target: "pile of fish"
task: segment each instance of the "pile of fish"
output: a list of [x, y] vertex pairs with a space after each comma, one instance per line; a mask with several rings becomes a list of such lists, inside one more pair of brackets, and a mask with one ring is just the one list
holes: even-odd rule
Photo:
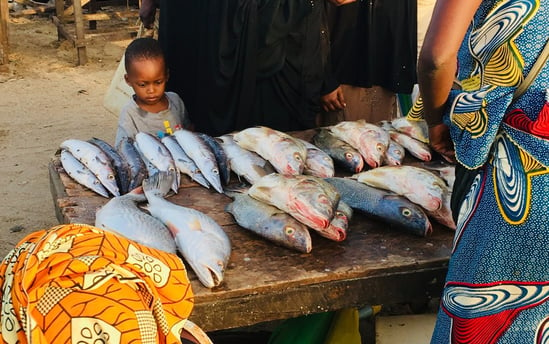
[[101, 139], [93, 138], [87, 141], [75, 139], [70, 139], [61, 143], [61, 162], [64, 169], [71, 178], [102, 196], [106, 197], [123, 195], [141, 185], [144, 179], [161, 171], [167, 172], [173, 176], [172, 190], [177, 193], [179, 188], [181, 174], [185, 174], [198, 184], [208, 188], [212, 187], [219, 193], [223, 193], [223, 186], [228, 184], [230, 176], [229, 161], [219, 139], [215, 139], [203, 133], [197, 133], [182, 129], [177, 131], [172, 135], [158, 138], [148, 133], [140, 132], [134, 138], [126, 138], [120, 141], [116, 148]]
[[[172, 253], [179, 252], [194, 271], [200, 281], [205, 287], [210, 288], [217, 286], [223, 281], [224, 274], [231, 252], [231, 243], [225, 232], [212, 218], [197, 210], [177, 205], [164, 198], [173, 185], [173, 174], [166, 172], [159, 172], [144, 180], [142, 189], [135, 189], [128, 193], [111, 199], [96, 212], [95, 226], [118, 234], [144, 245]], [[136, 203], [148, 201], [146, 208], [148, 213], [144, 212]]]
[[237, 194], [228, 194], [235, 200], [226, 207], [226, 211], [232, 214], [239, 225], [263, 237], [280, 245], [302, 252], [310, 252], [312, 247], [309, 229], [326, 238], [338, 242], [344, 240], [347, 236], [348, 225], [352, 215], [352, 211], [350, 207], [340, 200], [340, 196], [336, 189], [322, 178], [304, 175], [286, 175], [278, 173], [272, 173], [257, 180], [245, 193]]

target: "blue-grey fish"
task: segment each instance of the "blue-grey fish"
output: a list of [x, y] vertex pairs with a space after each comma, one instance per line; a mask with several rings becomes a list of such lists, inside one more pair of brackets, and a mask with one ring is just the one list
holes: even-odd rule
[[329, 227], [330, 223], [334, 216], [339, 200], [339, 195], [335, 189], [320, 178], [302, 175], [292, 176], [274, 173], [260, 179], [249, 188], [248, 194], [252, 197], [281, 209], [321, 235], [329, 239], [336, 241], [342, 241], [340, 232]]
[[203, 186], [209, 189], [210, 185], [202, 174], [197, 166], [193, 160], [187, 155], [183, 149], [179, 144], [173, 135], [167, 135], [161, 138], [162, 142], [170, 152], [174, 160], [176, 166], [179, 171], [184, 174], [190, 177], [194, 181]]
[[405, 197], [429, 211], [441, 210], [443, 203], [442, 197], [444, 192], [448, 192], [448, 188], [444, 180], [432, 172], [419, 167], [407, 165], [399, 166], [383, 166], [353, 175], [354, 178], [361, 182], [377, 188], [388, 190]]
[[185, 129], [179, 129], [174, 132], [174, 136], [187, 155], [192, 159], [211, 186], [219, 193], [223, 193], [223, 189], [218, 166], [217, 161], [214, 154], [202, 138], [195, 133]]
[[312, 248], [312, 241], [309, 231], [306, 226], [283, 211], [275, 207], [254, 199], [248, 195], [243, 193], [231, 193], [229, 196], [233, 198], [233, 202], [228, 204], [225, 209], [227, 212], [231, 213], [239, 225], [276, 244], [305, 253], [309, 253]]
[[212, 218], [201, 212], [194, 209], [177, 205], [163, 198], [172, 183], [173, 176], [161, 172], [143, 181], [143, 189], [149, 203], [147, 208], [151, 215], [157, 218], [168, 227], [175, 239], [176, 245], [179, 251], [196, 274], [203, 285], [208, 288], [216, 287], [223, 281], [224, 271], [227, 266], [231, 251], [231, 244], [229, 238], [220, 225], [215, 222]]
[[145, 164], [139, 152], [135, 147], [135, 143], [134, 138], [126, 137], [120, 141], [116, 147], [117, 150], [123, 158], [128, 164], [130, 169], [130, 181], [128, 189], [131, 190], [135, 189], [137, 187], [141, 186], [142, 181], [147, 177], [147, 169]]
[[243, 177], [248, 183], [253, 184], [259, 179], [264, 176], [274, 172], [275, 171], [271, 164], [256, 153], [240, 147], [234, 140], [231, 134], [227, 134], [222, 136], [218, 137], [221, 141], [221, 145], [227, 156], [231, 170], [239, 177]]
[[305, 164], [307, 153], [306, 147], [300, 141], [285, 133], [263, 126], [258, 126], [245, 129], [239, 132], [233, 134], [234, 141], [243, 148], [255, 152], [265, 159], [269, 161], [278, 173], [285, 175], [298, 175], [302, 174]]
[[61, 151], [60, 160], [63, 167], [66, 173], [73, 179], [80, 184], [90, 189], [100, 195], [107, 198], [110, 196], [108, 192], [94, 174], [83, 164], [70, 153], [66, 150], [62, 149]]
[[313, 136], [312, 140], [313, 144], [328, 154], [332, 158], [335, 163], [343, 168], [347, 171], [355, 173], [362, 171], [364, 164], [364, 160], [358, 151], [349, 144], [333, 135], [328, 129], [321, 129]]
[[226, 185], [228, 185], [230, 181], [230, 174], [231, 170], [230, 167], [230, 163], [225, 152], [222, 147], [220, 143], [217, 139], [210, 136], [204, 133], [197, 133], [197, 135], [203, 139], [205, 143], [209, 146], [215, 157], [219, 171], [221, 181]]
[[115, 175], [118, 186], [121, 194], [125, 194], [129, 191], [130, 177], [130, 169], [128, 163], [122, 157], [114, 147], [105, 141], [99, 138], [93, 137], [87, 141], [94, 144], [104, 151], [111, 160], [112, 165], [114, 168], [116, 173]]
[[419, 236], [426, 236], [432, 233], [432, 226], [427, 216], [421, 207], [402, 196], [373, 187], [364, 184], [352, 179], [335, 177], [324, 179], [336, 188], [341, 196], [341, 199], [352, 208], [360, 211], [368, 215], [375, 217]]
[[383, 161], [386, 165], [394, 166], [398, 166], [401, 165], [403, 160], [405, 156], [405, 148], [399, 144], [395, 141], [391, 139], [389, 143], [389, 145], [386, 152], [385, 153]]
[[108, 156], [97, 146], [86, 141], [75, 139], [68, 139], [61, 143], [60, 147], [68, 151], [77, 159], [93, 172], [106, 189], [114, 196], [119, 196], [120, 194], [118, 186], [116, 182], [115, 172]]
[[137, 203], [147, 201], [140, 187], [124, 195], [113, 198], [96, 211], [95, 226], [116, 233], [136, 242], [150, 247], [172, 253], [176, 253], [176, 245], [171, 233], [168, 229], [161, 221], [139, 209]]
[[135, 141], [139, 150], [144, 157], [144, 161], [149, 162], [157, 169], [160, 171], [164, 171], [174, 176], [173, 181], [172, 190], [176, 193], [178, 192], [180, 180], [180, 174], [177, 169], [173, 158], [170, 152], [161, 141], [160, 139], [148, 133], [140, 132], [135, 135]]
[[385, 130], [374, 124], [368, 123], [364, 120], [359, 120], [355, 121], [346, 121], [340, 122], [330, 128], [331, 132], [340, 139], [346, 142], [358, 150], [368, 165], [373, 168], [381, 166], [382, 159], [389, 144], [389, 134]]

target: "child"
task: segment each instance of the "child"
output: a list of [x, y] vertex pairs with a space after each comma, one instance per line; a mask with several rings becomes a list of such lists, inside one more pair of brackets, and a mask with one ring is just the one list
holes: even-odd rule
[[125, 137], [134, 138], [138, 132], [146, 132], [154, 135], [165, 134], [171, 134], [177, 127], [189, 128], [191, 124], [182, 99], [176, 93], [164, 91], [169, 76], [162, 49], [156, 40], [152, 38], [138, 38], [130, 43], [124, 54], [126, 74], [125, 80], [135, 93], [130, 101], [121, 110], [115, 142], [116, 147]]

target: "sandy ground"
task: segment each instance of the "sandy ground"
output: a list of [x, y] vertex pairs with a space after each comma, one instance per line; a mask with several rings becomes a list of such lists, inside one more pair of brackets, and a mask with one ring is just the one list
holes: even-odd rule
[[11, 18], [9, 24], [10, 51], [8, 68], [0, 71], [0, 198], [0, 257], [4, 257], [19, 240], [31, 232], [57, 224], [49, 182], [48, 165], [62, 141], [69, 138], [86, 139], [97, 137], [112, 143], [115, 135], [117, 116], [106, 110], [103, 105], [103, 99], [125, 48], [130, 41], [130, 35], [118, 40], [95, 37], [89, 39], [87, 45], [88, 64], [76, 67], [76, 50], [66, 41], [57, 41], [57, 28], [47, 17], [35, 17]]

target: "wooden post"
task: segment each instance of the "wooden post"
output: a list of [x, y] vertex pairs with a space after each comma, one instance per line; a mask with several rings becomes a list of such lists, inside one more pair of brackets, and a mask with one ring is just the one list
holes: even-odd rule
[[58, 33], [58, 40], [60, 41], [65, 38], [64, 37], [62, 33], [60, 28], [61, 28], [64, 22], [64, 7], [65, 1], [63, 0], [55, 0], [56, 15], [54, 19], [56, 18], [59, 22], [60, 26], [56, 24]]
[[76, 45], [78, 57], [78, 64], [83, 65], [87, 63], [86, 45], [85, 44], [84, 29], [83, 16], [82, 11], [81, 0], [73, 0], [74, 11], [76, 31]]
[[9, 9], [8, 8], [8, 0], [0, 0], [0, 65], [7, 65], [9, 61], [8, 57], [9, 51], [8, 28]]

